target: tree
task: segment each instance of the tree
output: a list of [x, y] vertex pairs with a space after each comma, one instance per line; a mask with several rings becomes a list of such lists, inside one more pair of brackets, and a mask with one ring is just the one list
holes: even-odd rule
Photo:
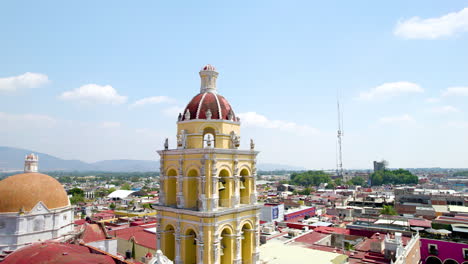
[[84, 191], [81, 189], [76, 187], [74, 188], [68, 191], [70, 192], [67, 192], [73, 196], [78, 195], [82, 195], [82, 196], [84, 195]]
[[410, 172], [407, 170], [402, 169], [399, 169], [395, 170], [391, 170], [377, 171], [371, 174], [370, 176], [372, 185], [374, 186], [378, 185], [387, 184], [417, 184], [418, 182], [418, 177], [414, 175]]
[[148, 209], [152, 209], [151, 204], [147, 203], [146, 203], [142, 205], [143, 208]]
[[129, 183], [124, 183], [121, 187], [120, 189], [123, 190], [131, 190], [131, 187]]
[[350, 185], [358, 186], [362, 186], [366, 184], [365, 179], [359, 176], [355, 176], [357, 177], [354, 177], [346, 183], [348, 183]]
[[70, 203], [72, 204], [76, 204], [80, 202], [84, 202], [84, 196], [82, 195], [73, 195], [70, 199]]
[[343, 182], [341, 178], [338, 178], [334, 179], [334, 182], [336, 186], [340, 186], [343, 185]]
[[117, 190], [115, 189], [117, 188], [112, 187], [108, 189], [107, 192], [109, 194]]
[[381, 214], [386, 215], [397, 215], [397, 213], [393, 206], [388, 205], [384, 205], [382, 210], [380, 212]]
[[114, 210], [115, 210], [116, 206], [115, 203], [111, 203], [109, 206], [109, 209]]
[[104, 197], [108, 195], [108, 190], [104, 189], [105, 188], [101, 188], [95, 191], [95, 196], [98, 197]]
[[294, 194], [305, 195], [310, 195], [310, 194], [312, 190], [312, 189], [308, 187], [303, 190], [299, 191], [293, 191]]
[[305, 171], [307, 172], [297, 173], [292, 173], [290, 177], [290, 183], [295, 185], [306, 186], [317, 186], [321, 184], [322, 183], [329, 183], [332, 181], [330, 175], [322, 171]]

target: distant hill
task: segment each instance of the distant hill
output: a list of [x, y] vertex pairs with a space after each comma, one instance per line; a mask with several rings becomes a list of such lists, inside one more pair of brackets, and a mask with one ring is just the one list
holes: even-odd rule
[[[0, 146], [0, 171], [14, 171], [12, 170], [23, 171], [24, 159], [27, 154], [34, 153], [39, 155], [39, 167], [40, 171], [99, 171], [122, 172], [134, 172], [159, 171], [159, 161], [143, 160], [132, 160], [128, 159], [114, 160], [107, 160], [89, 163], [78, 160], [67, 160], [43, 153], [31, 150], [16, 148]], [[266, 163], [260, 163], [257, 165], [258, 170], [268, 171], [281, 170], [304, 170], [304, 168], [286, 165]]]
[[66, 160], [62, 159], [43, 153], [35, 151], [23, 149], [7, 147], [0, 147], [0, 171], [13, 170], [23, 170], [24, 163], [24, 159], [27, 154], [34, 153], [39, 155], [39, 166], [40, 170], [44, 171], [57, 170], [90, 170], [94, 169], [92, 165], [78, 160]]
[[145, 171], [155, 171], [159, 169], [159, 161], [135, 160], [129, 160], [125, 159], [121, 160], [108, 160], [92, 163], [88, 163], [77, 160], [66, 160], [43, 153], [31, 150], [0, 146], [0, 171], [23, 170], [24, 159], [27, 154], [34, 153], [39, 155], [39, 167], [40, 171], [106, 171], [122, 172]]
[[293, 171], [306, 170], [304, 167], [300, 167], [287, 165], [282, 164], [264, 163], [260, 163], [257, 165], [257, 169], [262, 171], [266, 171], [285, 170], [289, 170]]

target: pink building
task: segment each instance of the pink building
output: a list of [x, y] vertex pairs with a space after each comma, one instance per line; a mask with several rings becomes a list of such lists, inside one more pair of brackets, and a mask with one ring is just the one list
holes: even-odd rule
[[468, 264], [468, 244], [464, 243], [458, 243], [449, 241], [435, 240], [422, 238], [420, 239], [421, 243], [421, 258], [422, 264]]

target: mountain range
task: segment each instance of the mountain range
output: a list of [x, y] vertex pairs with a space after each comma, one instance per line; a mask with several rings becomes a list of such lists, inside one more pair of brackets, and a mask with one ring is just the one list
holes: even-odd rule
[[[39, 155], [39, 171], [98, 171], [121, 172], [138, 172], [155, 171], [159, 170], [159, 160], [133, 160], [129, 159], [107, 160], [89, 163], [78, 160], [67, 160], [44, 153], [31, 150], [10, 147], [0, 146], [0, 171], [23, 171], [24, 159], [27, 154], [34, 153]], [[258, 163], [258, 169], [266, 171], [281, 170], [303, 170], [304, 168], [278, 164], [266, 163]]]

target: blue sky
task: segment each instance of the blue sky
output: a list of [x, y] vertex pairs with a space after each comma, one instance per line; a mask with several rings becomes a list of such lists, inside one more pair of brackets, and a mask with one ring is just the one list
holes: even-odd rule
[[[242, 119], [242, 141], [245, 148], [249, 139], [254, 137], [258, 149], [262, 151], [259, 161], [295, 165], [315, 169], [334, 168], [336, 163], [336, 94], [340, 90], [344, 113], [344, 168], [369, 168], [373, 160], [385, 158], [394, 167], [468, 167], [466, 160], [468, 145], [468, 105], [468, 8], [468, 1], [426, 1], [419, 1], [224, 1], [142, 1], [137, 3], [120, 1], [81, 1], [77, 2], [43, 1], [2, 1], [0, 8], [0, 145], [32, 149], [65, 158], [89, 161], [120, 158], [143, 159], [157, 159], [155, 150], [160, 149], [164, 138], [175, 139], [177, 110], [184, 107], [199, 90], [198, 70], [209, 62], [219, 70], [218, 92], [228, 99]], [[137, 100], [154, 97], [136, 105]]]

